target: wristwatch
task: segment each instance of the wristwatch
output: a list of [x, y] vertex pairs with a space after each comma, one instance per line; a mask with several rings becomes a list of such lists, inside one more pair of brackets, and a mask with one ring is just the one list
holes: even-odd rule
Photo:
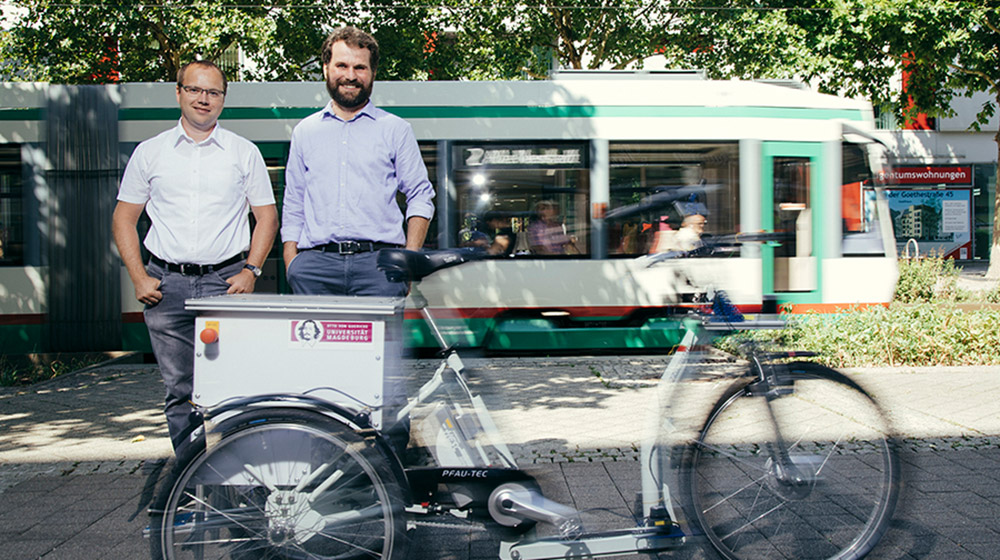
[[244, 266], [245, 269], [250, 270], [255, 277], [260, 277], [262, 273], [262, 270], [258, 267], [248, 263]]

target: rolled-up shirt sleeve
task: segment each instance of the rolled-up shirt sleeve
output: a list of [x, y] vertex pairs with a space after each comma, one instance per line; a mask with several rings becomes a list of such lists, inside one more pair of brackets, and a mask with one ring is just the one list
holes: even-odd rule
[[406, 219], [415, 216], [423, 217], [429, 220], [433, 218], [435, 208], [433, 201], [435, 193], [433, 186], [429, 179], [416, 139], [410, 126], [407, 124], [402, 127], [397, 148], [396, 170], [399, 189], [406, 197]]
[[301, 235], [304, 224], [304, 210], [305, 166], [301, 150], [300, 142], [293, 133], [289, 156], [286, 166], [286, 176], [284, 192], [282, 203], [282, 217], [281, 234], [282, 242], [293, 241], [297, 242], [301, 241]]

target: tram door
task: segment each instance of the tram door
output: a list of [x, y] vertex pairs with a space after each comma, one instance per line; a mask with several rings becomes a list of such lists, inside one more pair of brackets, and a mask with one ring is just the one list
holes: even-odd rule
[[822, 230], [817, 222], [823, 214], [813, 209], [820, 199], [819, 193], [822, 149], [820, 143], [764, 142], [762, 148], [762, 224], [764, 231], [781, 234], [780, 239], [762, 246], [763, 290], [765, 297], [779, 303], [810, 303], [819, 302], [821, 255], [817, 255], [820, 244], [816, 234]]

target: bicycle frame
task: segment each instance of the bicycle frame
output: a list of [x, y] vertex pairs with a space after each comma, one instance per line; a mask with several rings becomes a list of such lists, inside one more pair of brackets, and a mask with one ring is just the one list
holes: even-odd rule
[[[212, 508], [202, 500], [202, 486], [261, 487], [273, 507], [303, 496], [310, 505], [315, 496], [326, 494], [353, 464], [363, 472], [378, 498], [367, 507], [384, 511], [385, 555], [393, 556], [393, 538], [422, 515], [447, 513], [464, 520], [472, 510], [486, 512], [498, 525], [529, 530], [536, 521], [554, 526], [558, 534], [538, 539], [532, 531], [500, 544], [499, 557], [504, 560], [534, 560], [658, 552], [684, 545], [688, 520], [705, 534], [720, 552], [740, 550], [735, 557], [758, 558], [762, 550], [751, 535], [757, 526], [777, 528], [761, 546], [773, 547], [771, 536], [785, 535], [785, 516], [769, 514], [801, 500], [807, 512], [817, 504], [844, 505], [838, 500], [825, 499], [823, 487], [858, 478], [826, 475], [851, 466], [833, 456], [844, 436], [855, 436], [839, 429], [844, 417], [832, 417], [801, 429], [794, 419], [802, 399], [816, 382], [855, 395], [859, 408], [849, 407], [851, 414], [872, 412], [874, 435], [866, 421], [860, 434], [883, 459], [864, 483], [874, 490], [874, 500], [850, 500], [844, 507], [859, 512], [857, 533], [827, 539], [845, 559], [871, 550], [886, 528], [898, 487], [898, 469], [892, 449], [891, 431], [869, 394], [841, 374], [810, 362], [781, 363], [782, 359], [813, 354], [760, 351], [751, 344], [740, 373], [718, 396], [695, 436], [689, 437], [683, 418], [699, 419], [681, 407], [701, 399], [686, 399], [689, 386], [698, 394], [704, 386], [686, 384], [695, 355], [717, 332], [782, 327], [785, 322], [761, 315], [746, 321], [721, 292], [706, 292], [711, 311], [680, 318], [683, 334], [658, 381], [640, 445], [640, 502], [636, 527], [587, 533], [576, 510], [542, 497], [532, 476], [520, 470], [483, 399], [471, 390], [460, 352], [450, 345], [416, 284], [410, 296], [439, 344], [443, 357], [431, 376], [402, 404], [395, 384], [381, 384], [382, 375], [397, 377], [402, 365], [391, 358], [388, 343], [398, 344], [400, 338], [381, 334], [398, 326], [402, 300], [377, 303], [358, 299], [336, 304], [347, 309], [346, 320], [330, 320], [332, 342], [344, 342], [334, 335], [357, 336], [369, 346], [334, 346], [324, 363], [347, 352], [368, 352], [365, 362], [391, 362], [392, 368], [377, 371], [379, 384], [359, 386], [313, 386], [323, 376], [298, 378], [288, 394], [273, 392], [285, 385], [256, 385], [206, 410], [205, 452], [181, 472], [166, 498], [160, 545], [174, 547], [173, 536], [189, 540], [186, 532], [210, 529], [176, 522], [182, 501], [193, 499], [199, 508]], [[301, 546], [328, 526], [334, 536], [338, 523], [352, 517], [353, 498], [347, 498], [345, 511], [321, 511], [310, 507], [292, 515], [286, 508], [258, 510], [270, 528], [263, 545], [284, 548], [288, 536], [301, 529], [292, 545]], [[415, 279], [473, 258], [471, 253], [430, 254], [395, 250], [385, 272]], [[406, 467], [388, 436], [410, 419], [434, 460], [431, 466]], [[262, 310], [256, 301], [252, 312], [279, 318], [266, 323], [267, 339], [287, 344], [288, 329], [306, 321], [283, 316], [286, 309], [302, 315], [301, 300], [289, 299]], [[300, 440], [345, 448], [356, 443], [358, 454], [303, 455]], [[199, 315], [206, 328], [222, 329], [234, 340], [256, 324], [212, 322]], [[273, 452], [258, 462], [245, 442], [261, 438]], [[837, 426], [831, 446], [811, 439], [827, 426]], [[237, 534], [250, 529], [224, 514], [215, 521], [236, 525]], [[349, 365], [336, 371], [338, 383], [359, 369]], [[750, 426], [749, 439], [728, 439], [728, 433], [740, 434]], [[296, 343], [315, 362], [319, 351]], [[205, 347], [206, 360], [221, 356], [217, 349]], [[646, 259], [650, 265], [672, 256], [666, 253]], [[733, 442], [749, 444], [750, 452], [730, 447]], [[684, 507], [678, 507], [672, 492], [679, 490]], [[682, 444], [682, 461], [670, 456]], [[226, 540], [194, 544], [226, 546]], [[350, 463], [343, 469], [334, 466], [341, 458]], [[404, 506], [410, 518], [392, 512]], [[363, 312], [374, 314], [370, 320], [356, 319]], [[756, 510], [761, 493], [768, 504]], [[237, 357], [253, 361], [255, 352]], [[745, 481], [748, 465], [754, 474]]]
[[[173, 521], [182, 499], [200, 500], [201, 485], [262, 486], [277, 506], [286, 498], [326, 493], [343, 473], [333, 462], [299, 454], [297, 444], [258, 463], [243, 459], [242, 436], [266, 438], [272, 449], [301, 438], [338, 446], [353, 438], [365, 452], [351, 457], [368, 473], [381, 498], [369, 507], [405, 506], [409, 518], [385, 513], [387, 555], [391, 553], [393, 531], [404, 531], [402, 522], [420, 524], [420, 515], [449, 514], [464, 520], [472, 511], [487, 512], [498, 525], [529, 530], [536, 521], [554, 526], [557, 535], [539, 539], [532, 531], [499, 543], [501, 560], [535, 560], [659, 552], [685, 544], [688, 523], [701, 528], [719, 551], [736, 550], [745, 544], [743, 529], [790, 503], [809, 500], [818, 484], [837, 480], [820, 474], [842, 438], [837, 434], [833, 447], [805, 449], [800, 442], [811, 442], [813, 425], [802, 432], [795, 423], [781, 424], [791, 415], [787, 405], [798, 402], [799, 380], [807, 395], [812, 378], [861, 393], [861, 405], [874, 404], [864, 392], [841, 375], [807, 363], [782, 364], [780, 359], [812, 354], [790, 352], [774, 353], [750, 348], [737, 380], [727, 384], [695, 436], [689, 437], [685, 418], [698, 419], [682, 407], [702, 399], [686, 399], [690, 387], [697, 393], [708, 386], [686, 384], [697, 353], [717, 332], [782, 327], [784, 322], [761, 315], [746, 321], [721, 292], [706, 294], [711, 311], [680, 318], [684, 333], [657, 382], [640, 445], [640, 488], [636, 527], [585, 533], [579, 511], [542, 497], [532, 476], [519, 469], [483, 398], [472, 392], [460, 352], [450, 345], [416, 284], [410, 296], [442, 350], [443, 358], [432, 374], [404, 404], [396, 400], [403, 392], [374, 392], [366, 399], [337, 387], [308, 385], [298, 394], [258, 394], [226, 400], [207, 411], [205, 429], [206, 454], [181, 474], [164, 511], [163, 546], [173, 546], [173, 537], [204, 528], [179, 526]], [[896, 470], [890, 442], [876, 433], [873, 449], [883, 449], [884, 470], [871, 477], [878, 501], [847, 504], [862, 515], [855, 541], [835, 542], [846, 555], [868, 551], [882, 533], [895, 499]], [[318, 520], [336, 525], [348, 514], [307, 509], [299, 516], [279, 515], [271, 546], [285, 547], [284, 535], [303, 530], [295, 544], [302, 546], [319, 527]], [[434, 458], [430, 466], [405, 466], [387, 434], [408, 420]], [[393, 272], [415, 271], [416, 279], [471, 258], [468, 254], [440, 254], [436, 259], [417, 252], [405, 252], [406, 264]], [[742, 424], [763, 430], [750, 433], [751, 456], [730, 448], [724, 433], [741, 433]], [[717, 482], [735, 481], [724, 493], [712, 480], [717, 465], [736, 476], [719, 476]], [[744, 422], [742, 403], [749, 403], [760, 422]], [[743, 518], [739, 495], [750, 486], [747, 503], [752, 514]], [[284, 340], [290, 320], [277, 315], [282, 332], [268, 340]], [[341, 323], [363, 334], [369, 323], [358, 321]], [[398, 318], [401, 300], [379, 312]], [[766, 488], [767, 510], [756, 510], [760, 491]], [[740, 479], [747, 464], [756, 470], [748, 484]], [[239, 336], [239, 325], [228, 323], [222, 327], [231, 336]], [[280, 473], [295, 474], [306, 467], [305, 478], [282, 478]], [[761, 523], [783, 528], [784, 516]], [[297, 301], [287, 300], [281, 309], [294, 308]], [[648, 258], [649, 265], [670, 255]], [[833, 472], [844, 463], [829, 461]], [[672, 457], [679, 443], [685, 453]], [[269, 508], [260, 511], [271, 524]], [[320, 393], [337, 397], [328, 403]], [[341, 440], [326, 437], [342, 431]], [[398, 373], [396, 361], [387, 375]], [[374, 362], [385, 357], [375, 351]]]
[[685, 333], [664, 371], [657, 386], [657, 414], [651, 414], [647, 422], [646, 435], [640, 446], [642, 513], [645, 519], [652, 517], [656, 508], [662, 508], [663, 512], [672, 520], [678, 519], [674, 507], [666, 474], [669, 469], [669, 450], [662, 445], [661, 434], [674, 434], [674, 428], [671, 411], [672, 395], [677, 385], [683, 378], [690, 353], [696, 347], [700, 339], [698, 330], [693, 320], [689, 319], [684, 322]]
[[[659, 381], [657, 391], [657, 406], [648, 421], [646, 435], [641, 443], [642, 510], [643, 524], [633, 529], [585, 534], [576, 534], [573, 521], [569, 521], [569, 528], [561, 527], [562, 537], [522, 541], [504, 541], [501, 546], [500, 557], [505, 560], [564, 558], [569, 554], [598, 556], [612, 554], [645, 553], [672, 548], [684, 543], [684, 535], [675, 521], [677, 517], [672, 500], [668, 479], [670, 468], [670, 455], [662, 437], [673, 433], [670, 405], [674, 388], [684, 375], [689, 355], [704, 339], [705, 328], [699, 319], [685, 319], [684, 324], [686, 332]], [[473, 395], [464, 378], [462, 361], [456, 350], [449, 346], [418, 288], [414, 287], [410, 297], [418, 304], [422, 315], [446, 355], [430, 380], [426, 382], [399, 415], [401, 420], [419, 404], [425, 402], [440, 388], [448, 383], [446, 370], [454, 371], [453, 382], [473, 404], [478, 425], [466, 430], [460, 429], [462, 423], [449, 416], [450, 422], [441, 422], [442, 430], [450, 429], [449, 446], [460, 451], [452, 454], [440, 449], [435, 454], [435, 458], [447, 457], [459, 466], [472, 468], [489, 463], [486, 452], [479, 443], [468, 438], [469, 433], [484, 433], [505, 463], [500, 468], [516, 468], [516, 463], [507, 447], [499, 438], [500, 434], [480, 397]], [[516, 513], [559, 526], [576, 517], [577, 513], [548, 503], [529, 509], [530, 504], [515, 504]], [[459, 433], [467, 436], [461, 445], [455, 445], [455, 438]]]
[[[501, 439], [499, 431], [481, 397], [472, 394], [464, 375], [464, 365], [457, 351], [450, 349], [430, 380], [419, 389], [417, 396], [398, 412], [397, 421], [405, 420], [416, 406], [425, 402], [440, 388], [448, 383], [446, 377], [449, 369], [452, 373], [452, 383], [458, 386], [472, 404], [476, 422], [472, 421], [467, 415], [457, 416], [447, 410], [439, 409], [438, 414], [440, 428], [444, 433], [444, 440], [449, 442], [450, 446], [437, 446], [435, 456], [440, 463], [448, 463], [444, 466], [461, 468], [488, 467], [492, 465], [486, 448], [476, 439], [481, 433], [498, 454], [501, 462], [500, 468], [516, 468], [516, 463], [510, 451]], [[430, 324], [434, 325], [431, 315], [425, 307], [422, 311]]]

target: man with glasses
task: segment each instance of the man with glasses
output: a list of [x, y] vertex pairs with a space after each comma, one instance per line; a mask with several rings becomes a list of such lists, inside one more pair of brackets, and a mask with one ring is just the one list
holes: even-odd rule
[[[390, 282], [376, 267], [376, 253], [380, 248], [404, 246], [412, 250], [421, 250], [434, 209], [432, 188], [411, 126], [402, 119], [374, 106], [370, 99], [379, 59], [377, 40], [354, 27], [342, 27], [331, 33], [322, 46], [322, 67], [331, 101], [320, 111], [302, 120], [293, 131], [286, 173], [281, 232], [288, 281], [295, 293], [393, 297], [407, 294], [405, 282]], [[405, 233], [404, 217], [397, 203], [397, 192], [406, 198]]]
[[[227, 90], [227, 81], [222, 71], [210, 61], [194, 61], [183, 66], [178, 73], [176, 96], [182, 113], [177, 126], [139, 144], [130, 158], [122, 179], [112, 225], [115, 242], [135, 289], [135, 298], [145, 306], [144, 318], [166, 388], [165, 413], [174, 449], [177, 453], [200, 422], [190, 403], [193, 382], [195, 314], [184, 309], [185, 298], [251, 292], [276, 235], [278, 220], [272, 188], [263, 158], [253, 143], [217, 125]], [[143, 243], [150, 254], [149, 263], [143, 263], [136, 224], [144, 210], [152, 223]], [[248, 213], [252, 212], [257, 222], [251, 233]]]

